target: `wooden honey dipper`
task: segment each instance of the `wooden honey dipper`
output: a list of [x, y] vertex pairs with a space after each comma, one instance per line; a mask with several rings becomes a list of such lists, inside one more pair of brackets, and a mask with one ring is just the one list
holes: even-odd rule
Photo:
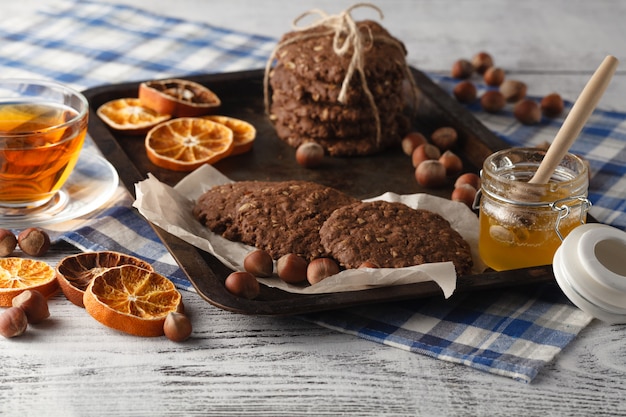
[[567, 153], [595, 108], [601, 97], [604, 93], [617, 67], [619, 61], [613, 56], [609, 55], [604, 60], [592, 76], [580, 94], [556, 135], [553, 142], [547, 151], [542, 161], [534, 175], [528, 182], [532, 184], [546, 184], [549, 180], [562, 159]]

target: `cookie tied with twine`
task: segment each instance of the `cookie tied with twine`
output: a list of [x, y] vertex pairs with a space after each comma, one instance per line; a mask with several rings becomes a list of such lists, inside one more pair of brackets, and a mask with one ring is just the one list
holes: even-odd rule
[[[306, 142], [316, 142], [323, 146], [328, 154], [337, 156], [362, 155], [372, 154], [399, 143], [410, 127], [410, 120], [405, 113], [407, 82], [414, 92], [415, 84], [406, 60], [406, 50], [402, 42], [392, 36], [379, 23], [369, 20], [355, 22], [350, 13], [356, 8], [370, 8], [377, 11], [382, 20], [382, 12], [375, 5], [359, 3], [336, 15], [328, 15], [322, 11], [314, 10], [306, 12], [293, 21], [293, 31], [284, 35], [276, 47], [267, 63], [264, 82], [265, 107], [279, 137], [294, 148]], [[298, 26], [302, 20], [310, 15], [319, 15], [318, 19], [306, 26]]]

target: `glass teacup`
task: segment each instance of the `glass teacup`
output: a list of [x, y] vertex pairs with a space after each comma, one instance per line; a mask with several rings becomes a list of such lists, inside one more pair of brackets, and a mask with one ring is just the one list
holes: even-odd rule
[[82, 94], [66, 86], [53, 82], [42, 80], [12, 79], [0, 79], [0, 215], [5, 216], [39, 208], [51, 202], [69, 177], [78, 160], [86, 134], [88, 117], [88, 102]]

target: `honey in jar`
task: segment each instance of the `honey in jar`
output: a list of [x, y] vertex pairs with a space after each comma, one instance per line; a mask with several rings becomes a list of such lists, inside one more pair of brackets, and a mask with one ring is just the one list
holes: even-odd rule
[[573, 229], [586, 221], [586, 215], [590, 204], [587, 199], [588, 181], [588, 172], [586, 164], [575, 155], [567, 154], [560, 163], [547, 184], [528, 184], [545, 155], [545, 151], [532, 148], [512, 148], [491, 154], [484, 162], [481, 177], [479, 228], [479, 253], [486, 265], [497, 271], [551, 264], [555, 253], [562, 241]]

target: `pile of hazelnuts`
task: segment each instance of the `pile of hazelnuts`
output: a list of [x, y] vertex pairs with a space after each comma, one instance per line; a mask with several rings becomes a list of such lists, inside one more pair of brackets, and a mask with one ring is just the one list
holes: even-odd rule
[[486, 52], [478, 52], [471, 60], [459, 59], [454, 62], [451, 71], [451, 76], [461, 81], [454, 86], [452, 93], [459, 102], [469, 104], [478, 100], [476, 84], [470, 79], [476, 74], [481, 77], [488, 88], [479, 98], [482, 109], [490, 113], [497, 113], [504, 109], [508, 103], [513, 103], [513, 115], [521, 123], [527, 125], [537, 124], [541, 121], [542, 115], [548, 118], [558, 117], [564, 111], [564, 101], [558, 93], [552, 93], [545, 96], [539, 101], [526, 97], [527, 85], [522, 81], [506, 78], [505, 70], [496, 66], [491, 55]]
[[[340, 267], [337, 262], [329, 258], [317, 258], [309, 261], [296, 254], [291, 253], [281, 256], [276, 262], [276, 276], [287, 284], [298, 285], [308, 284], [313, 285], [327, 278], [340, 272]], [[274, 276], [274, 260], [266, 250], [256, 249], [248, 254], [244, 259], [244, 271], [237, 271], [230, 274], [225, 281], [225, 288], [234, 295], [249, 299], [255, 299], [260, 293], [260, 286], [256, 278], [268, 278]], [[376, 268], [377, 266], [370, 262], [365, 262], [360, 268]]]
[[443, 126], [433, 131], [428, 139], [421, 133], [416, 131], [408, 133], [402, 140], [401, 144], [403, 152], [411, 158], [412, 164], [415, 169], [415, 178], [420, 186], [428, 188], [439, 188], [445, 185], [449, 178], [456, 178], [450, 200], [464, 202], [468, 207], [472, 207], [477, 191], [480, 187], [480, 177], [474, 173], [467, 173], [461, 174], [463, 170], [463, 161], [452, 149], [458, 141], [458, 133], [453, 127]]
[[0, 257], [10, 256], [15, 250], [19, 246], [22, 252], [30, 256], [37, 257], [45, 255], [49, 249], [51, 244], [49, 235], [42, 229], [34, 227], [30, 227], [20, 232], [17, 236], [11, 231], [7, 229], [0, 229]]
[[0, 335], [6, 338], [11, 338], [20, 336], [26, 331], [28, 324], [34, 324], [39, 323], [50, 316], [47, 299], [41, 292], [34, 290], [26, 290], [12, 298], [12, 306], [3, 311], [0, 315]]

